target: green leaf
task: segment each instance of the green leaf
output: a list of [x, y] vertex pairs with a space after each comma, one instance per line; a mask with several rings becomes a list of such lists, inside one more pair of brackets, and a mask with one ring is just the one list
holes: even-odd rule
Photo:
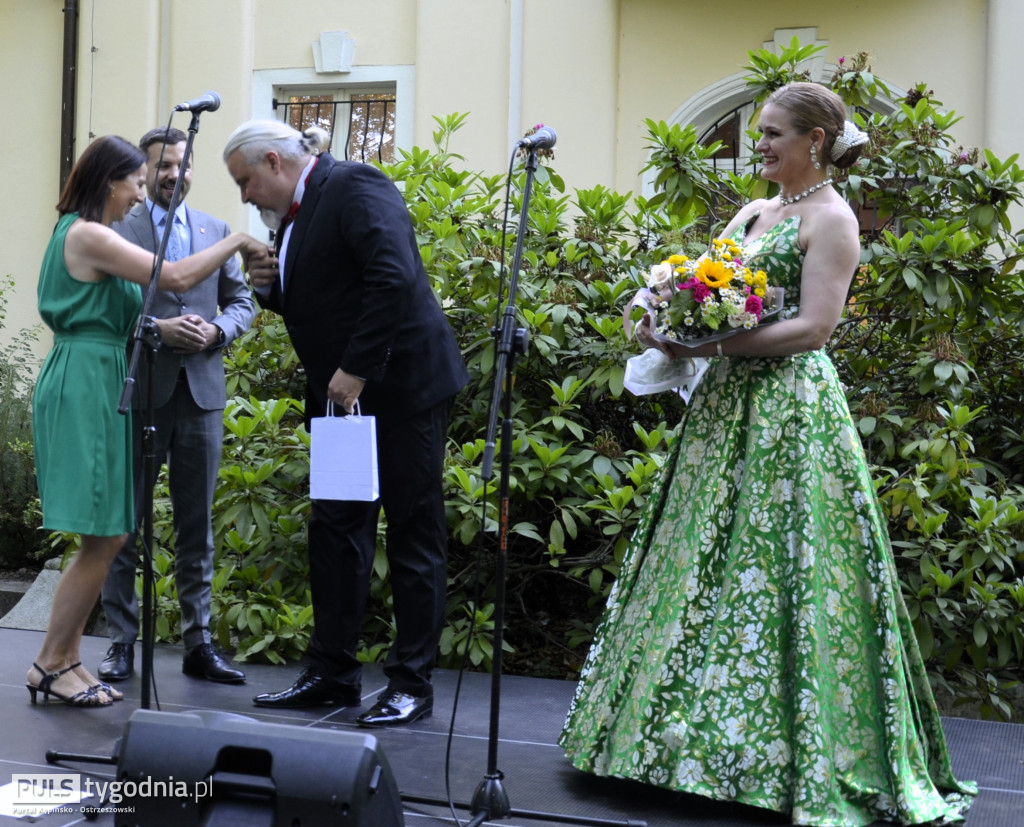
[[983, 621], [979, 619], [973, 624], [973, 639], [976, 646], [980, 648], [985, 646], [988, 640], [988, 631]]

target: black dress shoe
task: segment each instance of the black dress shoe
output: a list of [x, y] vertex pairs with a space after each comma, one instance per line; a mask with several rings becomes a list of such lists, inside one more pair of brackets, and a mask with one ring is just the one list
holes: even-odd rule
[[253, 703], [258, 706], [276, 708], [298, 708], [325, 705], [356, 706], [361, 705], [361, 688], [357, 685], [340, 683], [336, 678], [327, 676], [315, 667], [307, 666], [300, 673], [294, 684], [283, 692], [259, 694], [253, 698]]
[[357, 718], [357, 724], [366, 727], [382, 727], [403, 725], [431, 716], [433, 707], [433, 696], [416, 697], [394, 690], [387, 690], [379, 696], [377, 701], [372, 708]]
[[113, 643], [108, 650], [104, 659], [99, 666], [98, 675], [100, 679], [113, 682], [127, 680], [133, 672], [134, 654], [134, 647], [130, 644]]
[[235, 667], [217, 651], [212, 644], [206, 643], [189, 650], [185, 655], [183, 660], [182, 671], [185, 675], [222, 683], [243, 683], [245, 679], [245, 673]]

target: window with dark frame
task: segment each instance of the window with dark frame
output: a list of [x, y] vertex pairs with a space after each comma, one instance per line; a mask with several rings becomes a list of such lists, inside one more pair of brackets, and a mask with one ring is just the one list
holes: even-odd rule
[[331, 136], [329, 149], [334, 157], [363, 162], [374, 160], [383, 163], [392, 163], [395, 158], [396, 95], [390, 92], [365, 92], [340, 95], [332, 94], [294, 94], [283, 100], [274, 99], [273, 108], [280, 118], [300, 131], [315, 125], [327, 130]]

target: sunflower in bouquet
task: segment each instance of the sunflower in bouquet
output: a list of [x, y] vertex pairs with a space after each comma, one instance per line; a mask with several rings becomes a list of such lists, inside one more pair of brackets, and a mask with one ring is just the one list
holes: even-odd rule
[[748, 268], [741, 259], [741, 248], [732, 239], [715, 239], [707, 254], [697, 259], [691, 259], [684, 255], [674, 255], [652, 268], [646, 280], [651, 293], [654, 316], [653, 332], [657, 337], [684, 344], [720, 337], [724, 333], [754, 328], [767, 316], [776, 313], [781, 305], [782, 291], [768, 285], [765, 271]]

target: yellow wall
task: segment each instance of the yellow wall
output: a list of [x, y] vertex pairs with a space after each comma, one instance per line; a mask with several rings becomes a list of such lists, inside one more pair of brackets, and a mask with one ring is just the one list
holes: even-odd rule
[[[216, 89], [224, 105], [202, 116], [194, 147], [196, 169], [190, 203], [244, 229], [258, 227], [224, 170], [219, 154], [231, 129], [254, 114], [270, 114], [264, 83], [284, 72], [314, 79], [312, 42], [324, 31], [346, 30], [357, 41], [352, 78], [399, 71], [407, 78], [405, 142], [430, 147], [435, 117], [465, 111], [470, 118], [449, 147], [471, 168], [502, 175], [515, 139], [539, 121], [557, 129], [556, 167], [570, 189], [598, 185], [637, 193], [646, 156], [644, 118], [667, 120], [701, 90], [741, 73], [749, 52], [772, 40], [777, 29], [812, 27], [827, 45], [826, 64], [862, 49], [870, 52], [875, 73], [903, 90], [925, 80], [941, 101], [964, 117], [955, 132], [964, 145], [987, 145], [1002, 157], [1018, 151], [1024, 116], [1016, 86], [1017, 33], [1024, 29], [1024, 5], [1017, 0], [867, 0], [850, 3], [811, 3], [801, 0], [732, 3], [726, 12], [704, 0], [260, 0], [80, 0], [77, 131], [78, 151], [93, 137], [114, 132], [132, 140], [167, 119], [173, 104]], [[1, 133], [0, 168], [6, 197], [0, 200], [0, 275], [12, 273], [18, 285], [1, 339], [35, 320], [35, 280], [43, 247], [54, 223], [58, 181], [63, 0], [0, 0], [0, 66], [6, 127]], [[192, 117], [180, 112], [172, 123], [187, 130]]]
[[[435, 5], [431, 0], [419, 3], [414, 0], [375, 0], [371, 2], [354, 2], [347, 0], [255, 0], [244, 4], [253, 6], [254, 46], [254, 68], [290, 67], [312, 64], [310, 45], [322, 31], [347, 30], [358, 42], [356, 56], [358, 64], [389, 65], [413, 63], [416, 57], [417, 8]], [[207, 5], [201, 0], [197, 0], [200, 6]]]
[[7, 292], [8, 306], [0, 340], [9, 341], [21, 328], [40, 323], [36, 308], [36, 280], [44, 244], [57, 218], [53, 208], [58, 196], [61, 112], [58, 104], [61, 89], [62, 15], [63, 0], [39, 0], [35, 2], [0, 1], [0, 78], [0, 111], [4, 112], [0, 140], [0, 179], [4, 196], [0, 198], [0, 277], [13, 276], [18, 285], [13, 293]]
[[[470, 114], [465, 126], [456, 136], [450, 146], [451, 151], [464, 157], [469, 167], [502, 169], [506, 145], [505, 127], [508, 111], [506, 93], [509, 87], [508, 53], [510, 30], [509, 14], [505, 3], [466, 3], [461, 0], [425, 0], [420, 4], [420, 13], [416, 21], [416, 101], [415, 132], [417, 145], [431, 146], [431, 133], [436, 129], [435, 116], [443, 116], [457, 112]], [[466, 84], [491, 93], [468, 96], [463, 93]]]
[[[932, 0], [860, 0], [856, 3], [832, 3], [783, 0], [732, 3], [726, 16], [716, 3], [649, 0], [622, 3], [618, 134], [620, 147], [617, 157], [616, 188], [625, 190], [634, 186], [635, 169], [644, 162], [644, 119], [669, 120], [675, 108], [704, 87], [743, 70], [749, 52], [772, 40], [775, 29], [817, 27], [817, 39], [828, 41], [825, 62], [834, 65], [841, 56], [868, 50], [875, 74], [905, 90], [925, 80], [938, 99], [965, 118], [954, 131], [967, 145], [984, 142], [984, 101], [987, 6], [985, 0], [936, 3]], [[1018, 0], [1000, 0], [1007, 5]]]

